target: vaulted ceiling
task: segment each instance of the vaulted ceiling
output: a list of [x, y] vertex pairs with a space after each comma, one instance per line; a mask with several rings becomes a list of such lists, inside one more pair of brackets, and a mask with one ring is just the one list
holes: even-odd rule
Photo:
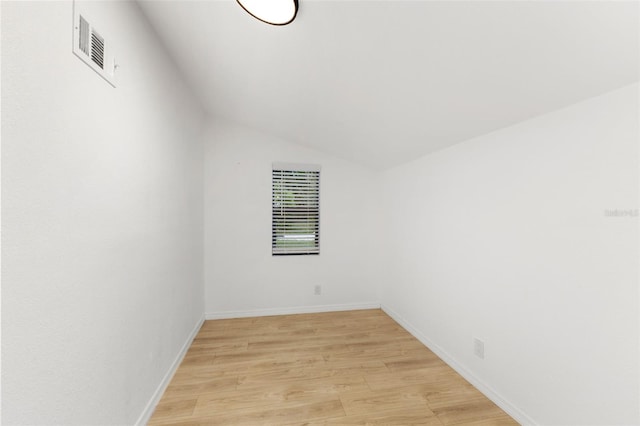
[[639, 3], [635, 1], [397, 1], [300, 0], [299, 17], [289, 26], [277, 27], [258, 22], [243, 11], [234, 1], [138, 0], [141, 7], [209, 114], [376, 168], [382, 169], [637, 81], [639, 72]]

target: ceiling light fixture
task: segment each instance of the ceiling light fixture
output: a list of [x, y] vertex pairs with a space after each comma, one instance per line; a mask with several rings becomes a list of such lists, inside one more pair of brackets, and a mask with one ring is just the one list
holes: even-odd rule
[[266, 23], [273, 25], [286, 25], [292, 22], [296, 17], [298, 10], [298, 0], [236, 0], [239, 5], [247, 12], [255, 18]]

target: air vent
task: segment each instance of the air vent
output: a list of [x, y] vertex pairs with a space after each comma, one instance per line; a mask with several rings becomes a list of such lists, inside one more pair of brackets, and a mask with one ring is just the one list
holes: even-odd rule
[[74, 3], [74, 39], [73, 52], [78, 57], [97, 73], [113, 86], [115, 87], [115, 75], [116, 65], [109, 44], [96, 28], [94, 22], [84, 12], [79, 10], [77, 3]]
[[89, 34], [90, 32], [89, 25], [85, 19], [81, 15], [79, 18], [79, 47], [81, 51], [87, 55], [90, 55], [90, 50], [88, 40], [89, 42]]
[[91, 39], [91, 57], [92, 61], [100, 67], [100, 69], [104, 69], [104, 39], [96, 32], [92, 30]]

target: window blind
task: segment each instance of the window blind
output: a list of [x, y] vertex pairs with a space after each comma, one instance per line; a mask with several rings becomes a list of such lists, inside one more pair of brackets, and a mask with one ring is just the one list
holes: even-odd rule
[[289, 165], [274, 163], [272, 173], [272, 255], [304, 255], [319, 254], [319, 198], [320, 170], [318, 166], [302, 165]]

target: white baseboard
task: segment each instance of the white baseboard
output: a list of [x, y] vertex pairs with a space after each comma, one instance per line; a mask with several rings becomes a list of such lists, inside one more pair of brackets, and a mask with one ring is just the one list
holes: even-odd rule
[[163, 394], [181, 363], [188, 350], [201, 327], [204, 321], [204, 317], [202, 317], [196, 324], [179, 352], [151, 398], [135, 424], [137, 426], [143, 426], [147, 424], [153, 413]]
[[297, 314], [330, 312], [354, 310], [376, 309], [380, 308], [380, 302], [370, 302], [368, 303], [360, 303], [329, 305], [309, 306], [280, 308], [274, 308], [253, 310], [231, 311], [226, 311], [206, 313], [204, 317], [208, 320], [239, 318]]
[[488, 385], [479, 379], [471, 372], [459, 363], [445, 351], [410, 324], [388, 306], [381, 305], [381, 309], [417, 339], [427, 347], [465, 379], [508, 414], [515, 420], [522, 425], [536, 425], [536, 422], [514, 405], [500, 395]]

